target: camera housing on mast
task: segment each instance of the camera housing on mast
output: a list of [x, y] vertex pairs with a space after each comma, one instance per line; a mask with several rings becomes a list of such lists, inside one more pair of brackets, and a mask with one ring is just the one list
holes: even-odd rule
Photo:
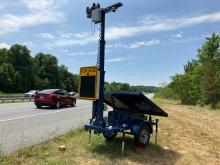
[[94, 22], [96, 24], [101, 22], [101, 13], [100, 4], [96, 4], [94, 2], [91, 8], [89, 7], [86, 8], [87, 17], [90, 18], [91, 18], [92, 22]]

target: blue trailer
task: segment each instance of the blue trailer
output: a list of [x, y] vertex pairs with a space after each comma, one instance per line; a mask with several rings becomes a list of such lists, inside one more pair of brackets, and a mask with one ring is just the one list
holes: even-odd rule
[[[96, 93], [98, 93], [98, 97], [93, 101], [92, 117], [89, 124], [85, 124], [85, 129], [89, 131], [91, 136], [91, 132], [94, 131], [94, 133], [102, 133], [107, 140], [111, 140], [115, 138], [118, 132], [122, 132], [124, 137], [126, 133], [127, 134], [134, 135], [134, 140], [136, 145], [145, 147], [149, 142], [150, 136], [153, 132], [153, 126], [156, 125], [156, 133], [158, 126], [158, 120], [153, 121], [152, 115], [168, 117], [168, 114], [141, 93], [133, 92], [104, 92], [105, 74], [104, 66], [105, 56], [105, 16], [107, 13], [114, 12], [119, 8], [124, 5], [119, 2], [117, 3], [105, 8], [100, 8], [100, 4], [93, 3], [92, 7], [87, 7], [86, 9], [87, 17], [91, 19], [95, 24], [101, 24], [100, 30], [99, 49], [97, 59], [97, 64], [99, 79], [98, 81], [90, 81], [89, 83], [90, 78], [87, 78], [88, 82], [83, 84], [81, 80], [80, 91], [85, 91], [85, 96], [91, 96], [86, 94], [90, 92], [93, 96], [95, 92]], [[112, 107], [113, 111], [109, 111], [106, 120], [103, 116], [104, 107], [104, 103]], [[94, 88], [94, 84], [96, 84], [91, 82], [98, 82], [98, 88]], [[98, 89], [98, 92], [96, 92], [91, 89]]]
[[134, 139], [135, 145], [145, 147], [149, 142], [150, 136], [153, 132], [153, 126], [156, 125], [156, 133], [158, 126], [158, 119], [154, 120], [153, 121], [152, 116], [159, 116], [168, 117], [168, 114], [144, 95], [144, 94], [136, 92], [107, 92], [104, 96], [104, 103], [112, 107], [112, 111], [108, 111], [108, 115], [105, 117], [103, 117], [103, 113], [99, 115], [99, 111], [96, 111], [96, 108], [93, 108], [92, 118], [90, 121], [90, 123], [85, 125], [85, 129], [88, 131], [94, 131], [94, 133], [102, 133], [107, 140], [111, 140], [115, 138], [118, 132], [122, 132], [123, 135], [128, 134], [134, 135]]

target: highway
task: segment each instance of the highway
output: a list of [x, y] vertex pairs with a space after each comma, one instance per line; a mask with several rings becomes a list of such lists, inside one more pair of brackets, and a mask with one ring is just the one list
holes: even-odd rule
[[[57, 136], [65, 133], [74, 128], [76, 128], [84, 125], [85, 122], [88, 122], [91, 117], [92, 101], [78, 100], [76, 106], [77, 107], [69, 107], [58, 109], [49, 108], [37, 109], [33, 102], [21, 103], [0, 104], [0, 152], [4, 151], [4, 152], [8, 153], [24, 147], [29, 146], [43, 142], [51, 139]], [[151, 94], [147, 94], [146, 96], [151, 99], [155, 95]]]
[[0, 104], [0, 152], [3, 151], [7, 153], [11, 152], [26, 146], [30, 146], [36, 144], [49, 140], [59, 135], [63, 134], [67, 132], [72, 128], [76, 128], [83, 125], [91, 116], [91, 112], [92, 104], [90, 101], [78, 100], [76, 107], [69, 107], [58, 109], [47, 108], [39, 109], [36, 108], [33, 102], [23, 103]]

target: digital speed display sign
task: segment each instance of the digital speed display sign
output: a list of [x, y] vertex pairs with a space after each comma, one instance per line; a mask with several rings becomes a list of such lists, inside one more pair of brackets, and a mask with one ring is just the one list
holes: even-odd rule
[[95, 100], [99, 98], [99, 72], [97, 66], [91, 66], [87, 67], [81, 67], [80, 70], [80, 74], [79, 91], [79, 97], [80, 99], [91, 100]]

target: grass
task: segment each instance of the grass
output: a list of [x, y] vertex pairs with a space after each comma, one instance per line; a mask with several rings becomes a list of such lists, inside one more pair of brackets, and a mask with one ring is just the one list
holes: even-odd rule
[[[5, 156], [0, 160], [0, 164], [22, 164], [26, 165], [39, 164], [46, 164], [50, 165], [61, 164], [122, 164], [161, 164], [165, 165], [180, 164], [186, 165], [191, 164], [195, 165], [208, 164], [220, 164], [220, 111], [218, 110], [212, 111], [205, 107], [188, 106], [182, 105], [175, 101], [170, 101], [159, 99], [154, 99], [158, 104], [169, 113], [169, 118], [160, 118], [158, 141], [158, 145], [154, 145], [154, 138], [152, 135], [150, 144], [143, 150], [135, 153], [133, 149], [133, 139], [131, 136], [127, 136], [125, 140], [125, 153], [123, 157], [121, 154], [121, 149], [122, 135], [118, 135], [114, 141], [110, 142], [106, 142], [102, 135], [92, 135], [91, 145], [88, 144], [88, 132], [86, 132], [81, 129], [73, 130], [65, 135], [58, 137], [53, 140], [35, 146], [22, 149], [14, 153]], [[66, 145], [66, 151], [59, 151], [57, 147], [61, 145]]]
[[24, 96], [24, 93], [6, 93], [0, 92], [0, 96]]

